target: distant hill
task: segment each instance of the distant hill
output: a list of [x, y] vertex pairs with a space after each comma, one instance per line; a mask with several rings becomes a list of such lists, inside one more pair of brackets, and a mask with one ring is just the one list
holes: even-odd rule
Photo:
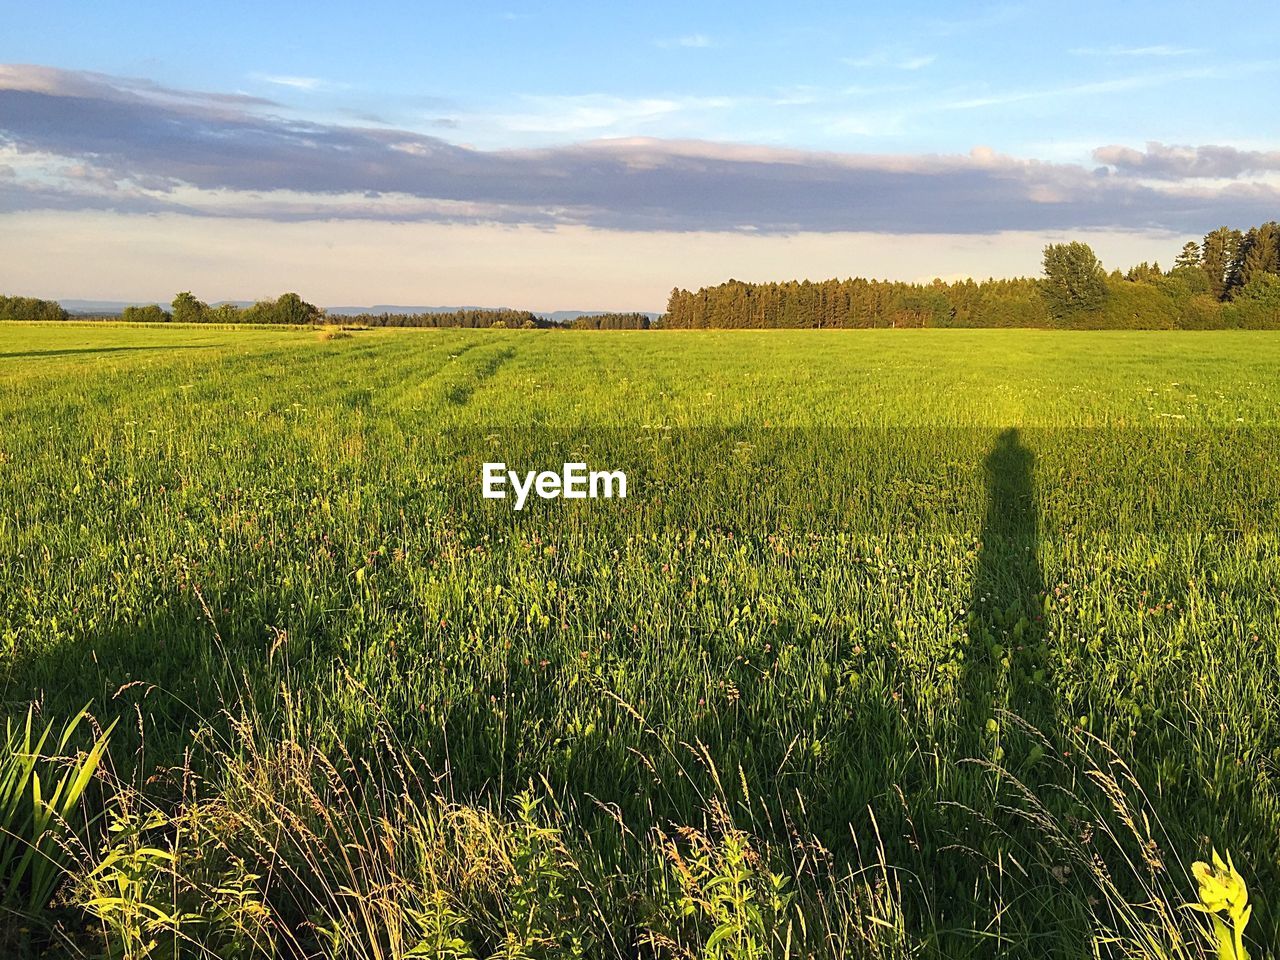
[[[462, 310], [489, 310], [510, 308], [490, 306], [424, 306], [377, 304], [370, 306], [329, 306], [324, 308], [327, 313], [334, 316], [349, 316], [367, 313], [372, 314], [422, 314], [447, 313]], [[119, 316], [127, 305], [147, 305], [143, 302], [133, 302], [98, 300], [65, 299], [58, 302], [71, 314], [83, 316]], [[574, 310], [534, 311], [537, 316], [558, 323], [568, 323], [582, 316], [597, 316], [611, 312], [632, 312], [627, 311]], [[218, 301], [210, 305], [216, 306], [222, 303], [229, 302], [239, 307], [252, 306], [252, 301]], [[652, 321], [662, 315], [656, 312], [635, 311], [646, 314]], [[169, 303], [157, 303], [168, 310]]]

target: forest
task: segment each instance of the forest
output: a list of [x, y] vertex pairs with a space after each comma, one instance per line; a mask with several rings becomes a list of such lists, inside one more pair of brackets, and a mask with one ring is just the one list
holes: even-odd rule
[[1144, 262], [1127, 270], [1107, 273], [1087, 243], [1051, 244], [1044, 249], [1044, 275], [1040, 278], [991, 279], [919, 284], [858, 278], [754, 284], [734, 280], [695, 292], [673, 289], [660, 326], [669, 329], [731, 328], [1026, 327], [1081, 329], [1165, 329], [1280, 328], [1280, 224], [1271, 221], [1245, 232], [1222, 226], [1206, 235], [1202, 243], [1186, 242], [1169, 270]]

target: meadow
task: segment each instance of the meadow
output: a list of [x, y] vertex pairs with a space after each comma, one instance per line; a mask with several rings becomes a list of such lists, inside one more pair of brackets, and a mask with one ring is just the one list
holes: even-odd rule
[[[1218, 957], [1189, 864], [1228, 850], [1254, 897], [1245, 939], [1256, 958], [1280, 945], [1280, 335], [1264, 332], [367, 330], [327, 339], [306, 328], [0, 324], [0, 696], [9, 725], [0, 792], [0, 843], [0, 948], [14, 956], [371, 958], [610, 957], [1160, 957]], [[480, 497], [481, 463], [497, 459], [525, 471], [576, 460], [628, 473], [626, 500], [533, 501], [522, 511]]]

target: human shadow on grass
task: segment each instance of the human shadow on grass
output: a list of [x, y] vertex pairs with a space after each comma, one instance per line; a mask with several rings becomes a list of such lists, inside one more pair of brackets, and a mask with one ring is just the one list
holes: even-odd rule
[[959, 686], [961, 701], [961, 742], [974, 733], [981, 733], [983, 753], [990, 755], [1000, 734], [997, 714], [1008, 709], [1034, 723], [1043, 721], [1044, 582], [1039, 557], [1039, 521], [1034, 482], [1034, 456], [1015, 427], [1002, 431], [983, 463], [987, 496], [977, 563], [967, 608], [969, 647]]

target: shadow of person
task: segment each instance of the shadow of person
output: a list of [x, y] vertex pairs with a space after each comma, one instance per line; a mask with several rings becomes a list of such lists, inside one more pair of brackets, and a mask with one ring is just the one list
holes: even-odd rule
[[979, 552], [968, 607], [969, 648], [968, 663], [959, 691], [964, 728], [981, 732], [988, 757], [999, 744], [999, 712], [1012, 711], [1034, 724], [1044, 720], [1038, 715], [1044, 687], [1044, 585], [1039, 556], [1039, 525], [1034, 482], [1034, 456], [1014, 427], [1002, 432], [985, 460], [986, 508], [981, 531]]

